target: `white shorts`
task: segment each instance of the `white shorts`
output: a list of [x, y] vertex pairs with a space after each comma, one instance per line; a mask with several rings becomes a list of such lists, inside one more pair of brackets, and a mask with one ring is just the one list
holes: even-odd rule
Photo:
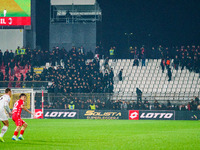
[[0, 110], [0, 121], [4, 121], [8, 120], [8, 117], [6, 113], [5, 112], [5, 111]]

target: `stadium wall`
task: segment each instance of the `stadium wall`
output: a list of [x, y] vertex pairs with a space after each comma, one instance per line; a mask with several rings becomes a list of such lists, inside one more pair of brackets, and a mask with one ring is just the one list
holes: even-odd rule
[[3, 52], [7, 50], [7, 49], [9, 50], [13, 50], [14, 53], [15, 51], [15, 50], [17, 47], [18, 46], [22, 47], [24, 43], [24, 38], [23, 40], [24, 34], [24, 30], [22, 29], [0, 29], [0, 48], [2, 51]]
[[[98, 119], [119, 120], [198, 120], [200, 117], [200, 113], [197, 111], [183, 111], [163, 110], [115, 110], [76, 110], [56, 109], [45, 109], [44, 111], [44, 115], [42, 118], [49, 119]], [[42, 114], [40, 110], [37, 116], [39, 118], [41, 118], [40, 114]]]
[[50, 27], [50, 49], [54, 47], [58, 46], [62, 48], [63, 47], [68, 50], [72, 48], [72, 46], [80, 47], [82, 46], [84, 47], [86, 51], [84, 52], [91, 51], [89, 50], [94, 51], [96, 46], [96, 23], [91, 23], [87, 24], [51, 24]]

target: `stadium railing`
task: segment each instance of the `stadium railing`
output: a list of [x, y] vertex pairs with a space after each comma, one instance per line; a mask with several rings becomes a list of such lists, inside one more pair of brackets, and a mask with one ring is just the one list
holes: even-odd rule
[[37, 89], [45, 88], [47, 87], [49, 82], [47, 81], [0, 81], [0, 88], [4, 88], [8, 87], [13, 88], [24, 88], [22, 89], [26, 88], [30, 88]]
[[[44, 99], [47, 100], [48, 100], [49, 104], [51, 104], [56, 101], [57, 102], [61, 101], [60, 102], [64, 99], [70, 101], [80, 101], [78, 100], [84, 101], [91, 100], [95, 102], [98, 100], [99, 100], [106, 103], [109, 100], [114, 101], [118, 100], [127, 101], [132, 101], [137, 102], [137, 97], [136, 93], [126, 93], [122, 94], [116, 93], [70, 93], [72, 94], [66, 93], [47, 93], [44, 95]], [[183, 104], [185, 105], [193, 99], [193, 101], [195, 96], [199, 97], [200, 95], [200, 93], [143, 93], [142, 98], [142, 102], [147, 101], [152, 104], [157, 100], [160, 104], [166, 104], [168, 100], [172, 103], [181, 105]], [[36, 97], [37, 100], [41, 100], [41, 94], [38, 94]]]

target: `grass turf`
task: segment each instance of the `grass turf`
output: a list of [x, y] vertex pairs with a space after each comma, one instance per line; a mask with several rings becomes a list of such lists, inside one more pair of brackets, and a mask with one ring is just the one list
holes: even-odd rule
[[68, 120], [52, 119], [34, 120], [28, 119], [24, 121], [26, 121], [29, 125], [24, 135], [25, 140], [16, 142], [11, 140], [15, 127], [14, 122], [10, 119], [10, 126], [7, 132], [4, 137], [5, 143], [0, 143], [0, 150], [21, 150], [25, 149], [32, 150], [40, 150], [44, 149], [49, 150], [81, 149], [85, 150], [90, 149], [94, 150], [99, 149], [103, 150], [105, 149], [112, 150], [121, 149], [152, 150], [167, 150], [165, 149], [174, 150], [199, 150], [200, 148], [199, 140], [200, 140], [200, 121], [152, 121], [146, 120], [142, 121], [116, 120]]

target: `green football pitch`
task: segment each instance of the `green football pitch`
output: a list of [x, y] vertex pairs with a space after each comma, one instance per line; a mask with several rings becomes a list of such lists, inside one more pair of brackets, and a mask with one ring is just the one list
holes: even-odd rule
[[118, 150], [116, 149], [123, 150], [167, 150], [165, 149], [174, 150], [200, 150], [200, 121], [149, 121], [145, 120], [141, 121], [117, 120], [68, 120], [52, 119], [34, 120], [28, 119], [24, 121], [26, 121], [29, 125], [24, 135], [25, 141], [12, 141], [11, 138], [13, 134], [15, 127], [14, 122], [10, 119], [10, 126], [7, 132], [4, 137], [5, 143], [0, 143], [0, 149], [3, 150], [52, 150], [64, 150], [68, 149], [73, 150], [73, 149], [82, 150], [99, 150]]

